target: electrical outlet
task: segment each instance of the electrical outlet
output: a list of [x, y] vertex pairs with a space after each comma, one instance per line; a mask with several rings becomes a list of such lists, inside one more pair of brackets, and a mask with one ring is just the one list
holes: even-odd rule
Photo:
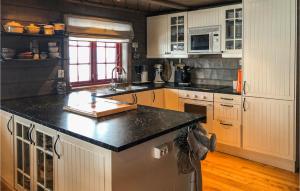
[[64, 70], [58, 70], [58, 78], [64, 78]]
[[164, 144], [159, 146], [158, 146], [154, 148], [153, 149], [153, 155], [152, 153], [153, 158], [158, 159], [159, 159], [163, 157], [169, 153], [169, 148], [168, 144]]

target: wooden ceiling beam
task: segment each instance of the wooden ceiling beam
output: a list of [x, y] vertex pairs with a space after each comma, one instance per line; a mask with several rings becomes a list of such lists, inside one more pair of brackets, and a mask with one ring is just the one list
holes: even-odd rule
[[168, 1], [156, 0], [142, 0], [152, 4], [158, 5], [164, 7], [171, 8], [179, 10], [187, 10], [189, 7], [183, 5]]

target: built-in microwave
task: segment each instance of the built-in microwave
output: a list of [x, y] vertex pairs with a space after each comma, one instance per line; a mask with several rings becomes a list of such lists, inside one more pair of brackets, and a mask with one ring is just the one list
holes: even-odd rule
[[206, 54], [204, 53], [213, 54], [217, 54], [221, 52], [221, 40], [220, 36], [221, 32], [221, 27], [219, 26], [209, 26], [207, 27], [192, 27], [188, 29], [188, 52], [193, 54]]

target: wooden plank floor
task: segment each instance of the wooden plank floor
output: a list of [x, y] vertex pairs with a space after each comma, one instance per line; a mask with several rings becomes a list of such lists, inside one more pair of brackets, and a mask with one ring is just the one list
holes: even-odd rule
[[205, 161], [202, 162], [203, 184], [203, 190], [206, 191], [296, 191], [300, 190], [299, 187], [299, 174], [290, 172], [266, 165], [243, 159], [229, 155], [217, 152], [213, 153], [209, 153]]
[[[203, 184], [203, 191], [299, 191], [299, 174], [293, 173], [273, 167], [254, 162], [229, 155], [217, 152], [213, 153], [209, 153], [209, 154], [206, 160], [202, 162]], [[0, 191], [11, 191], [2, 184]]]

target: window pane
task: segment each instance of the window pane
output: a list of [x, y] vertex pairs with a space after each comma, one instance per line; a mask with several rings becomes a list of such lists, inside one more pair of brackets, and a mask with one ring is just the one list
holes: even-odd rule
[[90, 63], [90, 47], [78, 47], [78, 63]]
[[71, 65], [70, 64], [69, 69], [70, 82], [77, 82], [77, 75], [78, 77], [77, 69], [77, 65]]
[[89, 81], [90, 79], [90, 65], [78, 65], [79, 79], [79, 81]]
[[90, 42], [86, 41], [78, 41], [78, 46], [90, 46]]
[[72, 46], [77, 46], [77, 41], [69, 41], [69, 45]]
[[105, 64], [97, 64], [97, 75], [98, 73], [97, 77], [98, 75], [97, 79], [100, 80], [105, 79]]
[[103, 47], [97, 47], [97, 63], [105, 63], [105, 48]]
[[104, 48], [105, 44], [106, 43], [101, 42], [97, 42], [97, 46], [103, 46]]
[[116, 47], [116, 43], [106, 43], [106, 46], [109, 47]]
[[78, 63], [77, 62], [77, 47], [70, 47], [69, 50], [70, 64]]
[[109, 63], [115, 63], [116, 61], [116, 48], [106, 48], [106, 62]]
[[[107, 64], [107, 79], [111, 79], [112, 78], [111, 73], [112, 75], [112, 71], [116, 65], [114, 64]], [[114, 74], [114, 78], [115, 76], [117, 74]]]

